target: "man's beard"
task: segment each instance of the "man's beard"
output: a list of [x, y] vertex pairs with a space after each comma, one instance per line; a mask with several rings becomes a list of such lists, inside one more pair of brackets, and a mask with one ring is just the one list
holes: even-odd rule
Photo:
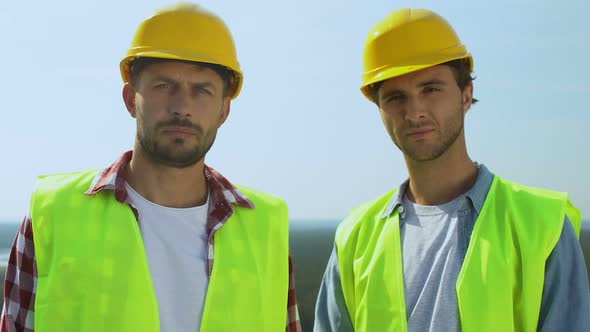
[[[174, 118], [170, 120], [161, 122], [152, 129], [148, 129], [144, 128], [137, 131], [137, 140], [144, 153], [149, 159], [157, 164], [177, 168], [186, 168], [191, 166], [202, 160], [215, 141], [217, 131], [215, 127], [209, 131], [205, 132], [200, 126], [192, 124], [189, 120], [185, 119]], [[183, 138], [176, 138], [167, 146], [161, 146], [157, 140], [157, 133], [163, 128], [173, 126], [190, 128], [195, 131], [197, 139], [197, 144], [192, 148], [186, 148], [187, 140]]]
[[[418, 147], [414, 148], [411, 144], [406, 144], [402, 145], [397, 140], [392, 138], [395, 144], [406, 156], [408, 158], [415, 161], [429, 161], [437, 159], [445, 153], [455, 142], [462, 132], [464, 125], [464, 116], [461, 108], [447, 123], [445, 128], [440, 133], [440, 140], [433, 145], [430, 149], [423, 151]], [[413, 126], [410, 128], [418, 128], [428, 125], [426, 124], [421, 124], [418, 126]]]

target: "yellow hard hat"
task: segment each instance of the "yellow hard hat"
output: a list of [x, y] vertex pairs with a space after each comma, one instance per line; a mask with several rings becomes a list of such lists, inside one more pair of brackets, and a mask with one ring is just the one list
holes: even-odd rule
[[457, 59], [465, 59], [469, 70], [473, 72], [473, 60], [451, 25], [441, 16], [429, 10], [404, 8], [393, 12], [375, 26], [370, 32], [367, 38], [364, 51], [363, 65], [364, 69], [361, 90], [366, 97], [373, 101], [372, 88], [373, 84], [395, 77]]
[[233, 72], [233, 77], [230, 81], [228, 93], [232, 99], [236, 98], [240, 92], [243, 81], [243, 77], [237, 57], [236, 49], [231, 33], [225, 24], [219, 17], [197, 5], [185, 3], [181, 3], [174, 6], [159, 10], [156, 14], [142, 22], [136, 32], [126, 56], [120, 63], [121, 75], [125, 83], [129, 82], [131, 65], [133, 60], [140, 57], [146, 57], [182, 60], [214, 64], [224, 66]]

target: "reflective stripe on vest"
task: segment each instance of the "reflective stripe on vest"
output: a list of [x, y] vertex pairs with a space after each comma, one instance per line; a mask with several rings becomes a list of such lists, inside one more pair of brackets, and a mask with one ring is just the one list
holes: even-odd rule
[[[565, 215], [570, 219], [578, 236], [581, 225], [581, 215], [568, 199], [566, 194], [523, 186], [495, 177], [472, 234], [466, 257], [457, 281], [457, 291], [462, 331], [535, 331], [538, 322], [544, 279], [545, 263], [560, 237]], [[372, 202], [357, 208], [337, 230], [336, 239], [343, 292], [355, 331], [407, 331], [406, 307], [405, 303], [399, 217], [397, 210], [385, 220], [381, 217], [394, 195], [393, 191]]]
[[[139, 228], [131, 207], [116, 201], [113, 190], [102, 191], [95, 195], [85, 194], [98, 172], [86, 172], [40, 177], [32, 199], [31, 213], [36, 254], [38, 277], [35, 304], [35, 331], [139, 331], [159, 331], [158, 307]], [[286, 205], [282, 200], [242, 187], [238, 187], [255, 205], [256, 209], [246, 209], [235, 206], [233, 215], [215, 234], [215, 261], [207, 293], [200, 331], [276, 331], [285, 329], [289, 281], [288, 250], [288, 214]]]

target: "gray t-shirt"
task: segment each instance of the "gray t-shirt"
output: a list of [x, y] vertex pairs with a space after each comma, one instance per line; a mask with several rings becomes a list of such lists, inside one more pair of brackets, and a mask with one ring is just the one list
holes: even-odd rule
[[458, 310], [457, 299], [455, 293], [455, 284], [462, 265], [461, 256], [458, 252], [458, 235], [457, 230], [459, 202], [464, 198], [461, 196], [448, 203], [437, 206], [427, 206], [416, 204], [404, 197], [400, 215], [403, 221], [401, 232], [406, 309], [409, 331], [459, 331]]

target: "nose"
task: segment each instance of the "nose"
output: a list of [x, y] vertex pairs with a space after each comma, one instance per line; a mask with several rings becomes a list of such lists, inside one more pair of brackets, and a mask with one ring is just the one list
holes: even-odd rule
[[176, 116], [183, 117], [191, 117], [191, 97], [190, 92], [183, 88], [179, 88], [171, 94], [169, 101], [168, 109], [170, 113]]
[[426, 105], [419, 98], [413, 97], [415, 98], [409, 98], [406, 109], [405, 116], [406, 120], [412, 123], [418, 123], [423, 121], [426, 117]]

